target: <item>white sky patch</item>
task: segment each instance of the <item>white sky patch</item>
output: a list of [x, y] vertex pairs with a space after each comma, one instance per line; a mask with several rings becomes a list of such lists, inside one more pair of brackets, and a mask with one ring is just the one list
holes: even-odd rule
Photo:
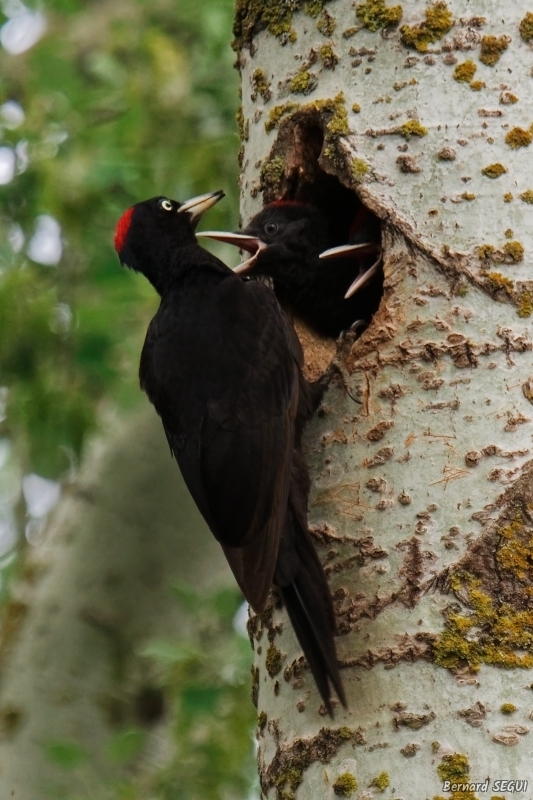
[[31, 517], [39, 519], [45, 516], [52, 510], [59, 500], [60, 494], [60, 485], [58, 482], [46, 479], [34, 473], [26, 474], [22, 479], [22, 490], [28, 513]]
[[46, 30], [46, 18], [42, 12], [30, 10], [22, 3], [17, 0], [8, 0], [2, 4], [4, 12], [10, 18], [0, 29], [0, 43], [9, 54], [16, 55], [23, 53], [37, 43]]
[[8, 552], [15, 546], [17, 539], [17, 535], [16, 528], [12, 520], [0, 518], [0, 558], [4, 556]]
[[58, 222], [51, 215], [40, 215], [36, 220], [35, 231], [28, 245], [27, 254], [29, 258], [38, 263], [48, 266], [55, 266], [60, 260], [62, 253], [61, 228]]
[[24, 122], [25, 116], [23, 109], [17, 101], [10, 100], [0, 106], [0, 120], [4, 127], [11, 130], [15, 129], [21, 125]]
[[25, 239], [23, 231], [21, 227], [18, 223], [13, 223], [10, 227], [7, 236], [8, 242], [12, 249], [15, 254], [20, 252], [24, 244]]
[[16, 170], [17, 174], [23, 173], [26, 169], [29, 163], [28, 143], [26, 140], [22, 140], [15, 145], [16, 164]]
[[248, 611], [249, 607], [247, 602], [245, 600], [239, 608], [235, 615], [233, 619], [233, 628], [237, 633], [245, 638], [248, 638], [247, 624], [249, 616]]
[[0, 149], [0, 185], [5, 185], [11, 182], [15, 173], [15, 165], [16, 161], [15, 157], [15, 153], [11, 147], [3, 146]]

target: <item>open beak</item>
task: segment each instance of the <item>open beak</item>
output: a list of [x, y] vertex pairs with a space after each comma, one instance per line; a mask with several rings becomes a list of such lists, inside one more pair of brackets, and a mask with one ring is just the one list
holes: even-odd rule
[[187, 212], [193, 221], [198, 221], [202, 214], [214, 205], [226, 195], [222, 190], [219, 191], [196, 196], [188, 200], [180, 206], [177, 213]]
[[319, 255], [319, 259], [326, 259], [350, 257], [354, 255], [361, 255], [361, 256], [373, 253], [380, 249], [377, 243], [369, 242], [367, 243], [342, 245], [326, 250]]
[[373, 265], [368, 269], [360, 274], [351, 285], [345, 294], [344, 299], [348, 299], [370, 280], [373, 278], [378, 271], [381, 263], [381, 253], [380, 255]]
[[203, 231], [197, 234], [197, 237], [203, 237], [212, 239], [236, 246], [245, 251], [251, 254], [251, 256], [232, 270], [236, 273], [243, 273], [248, 271], [253, 265], [260, 251], [266, 248], [268, 245], [258, 238], [244, 234], [220, 231]]

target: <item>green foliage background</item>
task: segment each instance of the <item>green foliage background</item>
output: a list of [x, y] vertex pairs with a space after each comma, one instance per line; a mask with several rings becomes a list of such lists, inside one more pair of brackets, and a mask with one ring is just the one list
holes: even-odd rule
[[[42, 7], [49, 28], [37, 45], [17, 57], [0, 51], [0, 104], [13, 99], [22, 106], [26, 120], [17, 128], [2, 127], [0, 145], [26, 144], [30, 163], [8, 185], [0, 186], [0, 386], [8, 388], [5, 415], [0, 424], [0, 438], [11, 444], [17, 473], [33, 471], [48, 478], [60, 478], [82, 456], [85, 439], [108, 409], [126, 412], [141, 400], [137, 379], [138, 356], [147, 322], [158, 302], [147, 281], [121, 268], [111, 243], [116, 221], [130, 204], [160, 193], [182, 200], [197, 193], [223, 188], [228, 197], [210, 212], [208, 227], [236, 226], [238, 199], [236, 109], [238, 102], [238, 82], [231, 45], [232, 0], [47, 0]], [[128, 764], [142, 746], [142, 730], [123, 730], [109, 747], [110, 760], [124, 765], [124, 779], [115, 785], [91, 789], [91, 797], [163, 800], [230, 800], [248, 797], [254, 774], [251, 737], [252, 709], [249, 697], [249, 647], [233, 634], [231, 620], [240, 601], [237, 592], [208, 598], [180, 595], [197, 617], [195, 640], [155, 644], [149, 655], [162, 663], [174, 721], [175, 755], [162, 772], [143, 785], [128, 773]], [[39, 214], [51, 214], [62, 228], [63, 254], [57, 267], [44, 266], [31, 261], [24, 253]], [[49, 743], [48, 757], [66, 770], [81, 769], [87, 756], [71, 742]], [[16, 225], [26, 237], [22, 250], [15, 254], [8, 240]]]

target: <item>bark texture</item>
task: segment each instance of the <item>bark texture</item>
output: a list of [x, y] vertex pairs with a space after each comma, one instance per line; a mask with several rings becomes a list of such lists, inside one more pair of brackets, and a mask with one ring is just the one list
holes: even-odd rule
[[[268, 5], [268, 15], [251, 0], [237, 4], [236, 31], [243, 90], [242, 210], [245, 221], [266, 201], [281, 197], [315, 200], [327, 191], [334, 220], [352, 191], [383, 221], [384, 299], [371, 325], [353, 346], [317, 340], [299, 326], [305, 342], [309, 374], [316, 376], [334, 356], [340, 370], [305, 438], [313, 480], [310, 515], [337, 604], [340, 655], [350, 710], [337, 709], [333, 724], [326, 718], [283, 611], [277, 608], [250, 623], [256, 650], [256, 693], [260, 715], [259, 768], [265, 798], [393, 797], [398, 798], [508, 796], [497, 779], [532, 781], [530, 731], [532, 723], [533, 611], [530, 588], [533, 573], [532, 456], [533, 378], [530, 328], [533, 188], [530, 169], [533, 16], [523, 1], [504, 8], [494, 2], [410, 2], [388, 7], [380, 0]], [[489, 779], [487, 795], [472, 787], [453, 791], [451, 785]]]
[[[186, 631], [188, 621], [171, 590], [176, 583], [210, 591], [232, 581], [219, 548], [200, 517], [169, 455], [161, 424], [151, 408], [125, 423], [120, 433], [98, 441], [76, 481], [63, 488], [63, 496], [49, 524], [44, 542], [26, 557], [21, 583], [6, 611], [0, 654], [0, 722], [2, 737], [0, 749], [0, 797], [28, 800], [67, 797], [109, 797], [110, 785], [121, 778], [123, 768], [109, 756], [109, 741], [126, 726], [146, 727], [149, 737], [139, 756], [127, 764], [138, 775], [161, 767], [172, 741], [162, 717], [154, 717], [154, 705], [164, 701], [156, 696], [162, 680], [152, 659], [142, 655], [143, 647], [155, 637], [178, 637]], [[68, 745], [73, 768], [69, 771], [50, 758], [50, 748], [59, 748]], [[75, 760], [76, 747], [89, 758]]]

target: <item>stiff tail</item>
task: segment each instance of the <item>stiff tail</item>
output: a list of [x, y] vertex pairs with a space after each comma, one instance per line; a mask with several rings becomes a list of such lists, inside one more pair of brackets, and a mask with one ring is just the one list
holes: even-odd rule
[[[307, 660], [318, 689], [330, 716], [333, 716], [330, 683], [344, 707], [346, 707], [346, 699], [339, 671], [334, 640], [335, 622], [333, 604], [326, 577], [315, 550], [308, 531], [299, 529], [296, 533], [291, 525], [293, 535], [291, 539], [292, 551], [287, 559], [292, 563], [292, 580], [288, 582], [283, 558], [285, 547], [280, 548], [275, 581], [279, 587], [294, 630]], [[285, 546], [289, 543], [285, 540]]]

